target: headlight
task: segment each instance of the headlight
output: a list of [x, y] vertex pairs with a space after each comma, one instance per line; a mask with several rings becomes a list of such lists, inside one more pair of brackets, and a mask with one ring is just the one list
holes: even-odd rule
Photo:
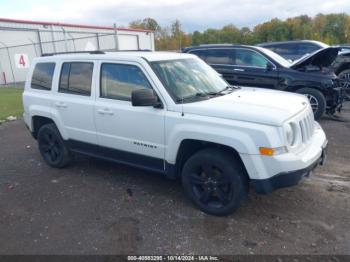
[[296, 138], [296, 134], [295, 129], [292, 123], [288, 123], [285, 127], [284, 129], [285, 131], [285, 136], [288, 146], [293, 146], [295, 143]]

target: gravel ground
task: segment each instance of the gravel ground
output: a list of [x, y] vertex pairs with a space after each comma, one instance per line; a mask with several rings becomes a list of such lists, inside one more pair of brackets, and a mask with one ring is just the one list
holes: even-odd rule
[[9, 122], [0, 126], [0, 254], [177, 254], [214, 254], [218, 255], [241, 254], [350, 254], [350, 105], [340, 115], [345, 122], [324, 119], [320, 122], [326, 131], [329, 140], [328, 161], [326, 166], [318, 168], [311, 177], [294, 187], [277, 191], [267, 196], [256, 195], [253, 191], [237, 212], [227, 217], [215, 217], [207, 215], [195, 209], [185, 196], [179, 182], [169, 180], [159, 175], [116, 164], [79, 156], [68, 168], [60, 170], [47, 167], [39, 154], [36, 143], [24, 126], [22, 121]]

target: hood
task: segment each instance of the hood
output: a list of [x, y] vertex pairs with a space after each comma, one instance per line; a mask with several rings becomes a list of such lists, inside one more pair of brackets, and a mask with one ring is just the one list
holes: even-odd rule
[[279, 126], [288, 119], [297, 114], [308, 106], [308, 101], [305, 96], [296, 94], [259, 88], [243, 88], [229, 94], [222, 96], [198, 102], [184, 104], [183, 107], [184, 112], [187, 113], [205, 116], [222, 118], [256, 123], [270, 125]]
[[339, 47], [328, 47], [321, 49], [311, 54], [305, 56], [300, 59], [295, 61], [290, 67], [290, 68], [294, 69], [298, 69], [302, 68], [306, 66], [316, 66], [321, 68], [326, 67], [328, 67], [333, 63], [337, 56], [340, 49]]

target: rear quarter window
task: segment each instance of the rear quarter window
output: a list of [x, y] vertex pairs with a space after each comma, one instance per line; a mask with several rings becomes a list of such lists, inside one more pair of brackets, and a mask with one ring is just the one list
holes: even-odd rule
[[37, 63], [35, 66], [32, 77], [31, 82], [31, 88], [34, 89], [45, 90], [50, 91], [52, 86], [52, 82], [55, 68], [55, 63]]

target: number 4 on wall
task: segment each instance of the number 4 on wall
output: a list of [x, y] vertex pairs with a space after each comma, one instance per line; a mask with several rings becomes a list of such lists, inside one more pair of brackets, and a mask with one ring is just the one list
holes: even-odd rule
[[23, 56], [24, 55], [21, 55], [19, 60], [19, 64], [23, 66], [24, 68], [25, 66], [25, 60]]
[[16, 67], [21, 69], [25, 68], [29, 68], [29, 62], [28, 55], [26, 54], [15, 54], [15, 61]]

